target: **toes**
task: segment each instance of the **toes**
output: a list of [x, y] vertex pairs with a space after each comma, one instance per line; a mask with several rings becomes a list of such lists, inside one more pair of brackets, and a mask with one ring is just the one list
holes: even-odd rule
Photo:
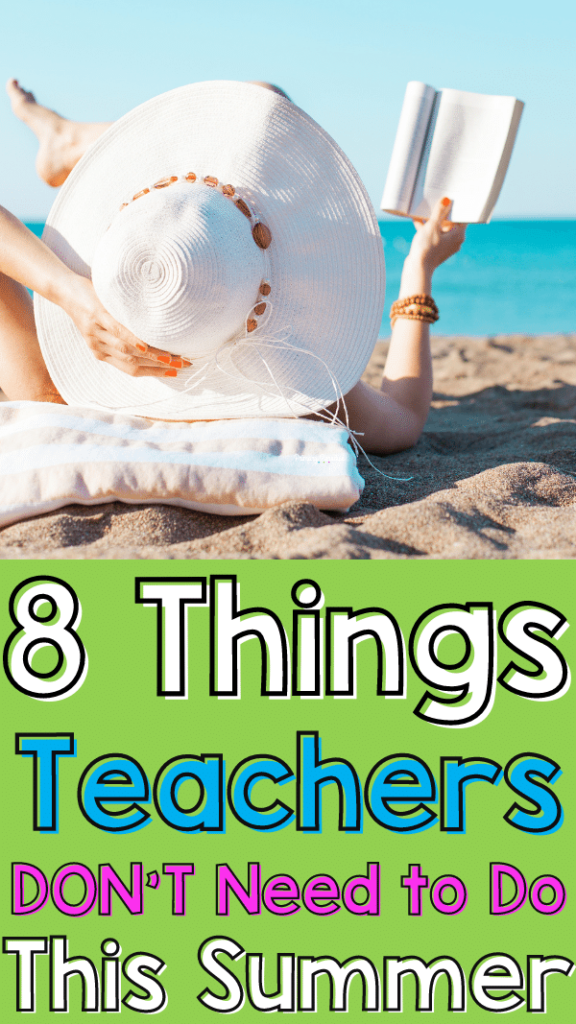
[[12, 101], [12, 103], [17, 105], [22, 102], [36, 103], [35, 97], [33, 93], [24, 89], [19, 83], [18, 79], [9, 79], [6, 85], [6, 90]]

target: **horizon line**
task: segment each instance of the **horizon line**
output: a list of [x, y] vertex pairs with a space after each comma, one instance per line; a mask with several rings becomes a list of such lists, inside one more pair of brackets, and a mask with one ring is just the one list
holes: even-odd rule
[[[576, 221], [576, 212], [571, 214], [504, 214], [492, 217], [490, 223], [506, 221]], [[409, 220], [412, 218], [388, 214], [378, 213], [377, 218], [379, 222], [396, 222], [400, 220]]]
[[[576, 212], [571, 214], [504, 214], [493, 217], [489, 223], [513, 221], [576, 221]], [[389, 223], [403, 221], [407, 222], [412, 218], [386, 214], [376, 211], [378, 222], [382, 222]], [[18, 218], [25, 224], [45, 224], [48, 215], [42, 217], [22, 216]]]

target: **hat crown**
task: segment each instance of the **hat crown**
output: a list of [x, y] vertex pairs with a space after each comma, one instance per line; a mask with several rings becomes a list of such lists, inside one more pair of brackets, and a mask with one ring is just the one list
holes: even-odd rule
[[248, 314], [257, 297], [260, 282], [265, 275], [265, 255], [253, 241], [250, 224], [230, 200], [215, 189], [198, 182], [177, 181], [166, 189], [149, 191], [120, 211], [98, 244], [92, 265], [92, 279], [97, 295], [111, 315], [146, 343], [193, 359], [211, 355], [242, 331]]

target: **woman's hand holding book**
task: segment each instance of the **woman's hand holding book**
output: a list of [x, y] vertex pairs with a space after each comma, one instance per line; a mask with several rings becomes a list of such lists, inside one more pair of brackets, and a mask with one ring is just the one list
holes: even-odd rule
[[460, 249], [465, 239], [466, 225], [453, 223], [447, 219], [452, 204], [450, 199], [444, 198], [437, 202], [430, 217], [426, 220], [419, 218], [413, 218], [416, 231], [411, 247], [408, 259], [421, 260], [432, 273], [437, 267]]

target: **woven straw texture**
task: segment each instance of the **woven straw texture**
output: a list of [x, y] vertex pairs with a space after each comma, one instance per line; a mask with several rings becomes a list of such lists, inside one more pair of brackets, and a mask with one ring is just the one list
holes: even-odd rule
[[[36, 297], [36, 315], [41, 346], [52, 377], [67, 403], [165, 418], [228, 418], [302, 415], [326, 406], [335, 399], [333, 376], [343, 395], [360, 379], [378, 335], [384, 300], [384, 259], [377, 221], [367, 193], [352, 165], [333, 140], [302, 110], [274, 93], [246, 83], [208, 82], [183, 87], [144, 103], [117, 122], [90, 148], [65, 183], [52, 209], [44, 233], [44, 240], [73, 271], [89, 276], [96, 251], [120, 209], [136, 192], [171, 174], [212, 175], [232, 186], [272, 232], [272, 243], [265, 254], [266, 275], [271, 284], [271, 310], [264, 325], [239, 346], [224, 346], [192, 387], [187, 373], [180, 373], [176, 379], [133, 378], [93, 358], [75, 325], [60, 308]], [[168, 331], [161, 336], [162, 347], [172, 350]]]
[[118, 214], [98, 245], [92, 267], [92, 279], [97, 294], [108, 311], [143, 341], [195, 360], [202, 357], [203, 363], [243, 328], [247, 313], [254, 305], [267, 268], [265, 252], [255, 244], [249, 222], [230, 199], [203, 183], [181, 180], [164, 189], [155, 190], [135, 201]]

